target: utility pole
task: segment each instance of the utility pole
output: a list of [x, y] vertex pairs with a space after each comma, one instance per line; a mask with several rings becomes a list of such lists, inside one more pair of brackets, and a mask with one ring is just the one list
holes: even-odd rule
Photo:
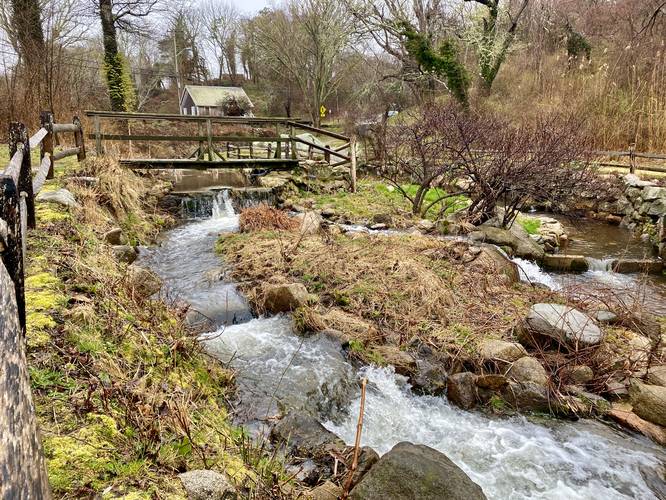
[[175, 70], [177, 90], [177, 98], [178, 102], [179, 114], [182, 114], [183, 112], [180, 105], [181, 91], [181, 86], [179, 70], [178, 59], [177, 43], [176, 38], [176, 30], [174, 29], [173, 37], [174, 59]]

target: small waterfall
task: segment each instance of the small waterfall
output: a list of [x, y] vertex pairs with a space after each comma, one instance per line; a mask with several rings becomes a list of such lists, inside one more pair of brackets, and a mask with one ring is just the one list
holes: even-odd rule
[[599, 259], [591, 257], [585, 257], [585, 259], [588, 264], [588, 270], [595, 272], [612, 272], [612, 267], [613, 259]]
[[228, 190], [224, 190], [216, 193], [213, 199], [212, 203], [211, 214], [213, 219], [217, 219], [225, 217], [233, 217], [235, 213]]
[[521, 280], [526, 282], [543, 284], [552, 290], [557, 290], [561, 289], [561, 285], [549, 274], [543, 271], [536, 263], [516, 257], [516, 258], [511, 259], [518, 267]]

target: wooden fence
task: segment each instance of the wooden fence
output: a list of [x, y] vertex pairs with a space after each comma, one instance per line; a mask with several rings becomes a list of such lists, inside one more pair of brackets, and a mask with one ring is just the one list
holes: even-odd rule
[[[78, 118], [67, 124], [55, 123], [52, 114], [45, 112], [41, 115], [41, 127], [31, 138], [24, 123], [11, 123], [9, 131], [9, 164], [0, 174], [0, 354], [0, 475], [0, 498], [50, 498], [50, 494], [32, 400], [25, 350], [26, 338], [25, 269], [27, 230], [36, 226], [35, 198], [48, 178], [53, 176], [54, 164], [57, 160], [76, 155], [80, 161], [85, 157], [82, 126]], [[54, 153], [54, 144], [58, 134], [73, 133], [75, 146]], [[30, 152], [40, 146], [40, 164], [33, 177]]]
[[[269, 170], [288, 170], [296, 167], [302, 156], [299, 152], [298, 143], [307, 147], [307, 158], [313, 158], [316, 153], [333, 166], [355, 165], [355, 149], [352, 138], [325, 129], [313, 127], [303, 120], [288, 118], [256, 117], [223, 117], [144, 113], [131, 113], [96, 111], [87, 111], [86, 115], [93, 120], [93, 132], [87, 137], [94, 140], [98, 156], [104, 153], [106, 141], [144, 142], [195, 142], [199, 145], [188, 158], [161, 159], [147, 158], [123, 158], [120, 163], [131, 168], [194, 168], [198, 169], [219, 168], [253, 168]], [[132, 134], [130, 123], [136, 121], [188, 122], [197, 124], [198, 133], [189, 135], [149, 134]], [[275, 130], [272, 136], [249, 135], [245, 136], [215, 135], [213, 129], [214, 124], [249, 126], [258, 126]], [[111, 120], [122, 120], [127, 125], [128, 133], [107, 133], [102, 130], [102, 121]], [[335, 146], [318, 144], [297, 135], [298, 130], [308, 132], [341, 143]]]

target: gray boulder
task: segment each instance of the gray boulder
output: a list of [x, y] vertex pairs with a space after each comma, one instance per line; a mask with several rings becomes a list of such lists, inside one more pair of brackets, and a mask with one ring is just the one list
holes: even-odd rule
[[36, 201], [43, 202], [51, 202], [59, 204], [64, 206], [71, 207], [78, 207], [80, 206], [77, 202], [73, 194], [69, 190], [63, 188], [52, 191], [42, 191], [35, 197]]
[[475, 382], [477, 376], [470, 372], [461, 372], [448, 377], [447, 384], [447, 397], [452, 403], [464, 409], [472, 409], [476, 404], [477, 399], [476, 394], [476, 387]]
[[507, 376], [519, 383], [524, 384], [531, 383], [541, 387], [547, 387], [549, 378], [547, 372], [538, 360], [529, 356], [524, 356], [513, 363], [513, 364], [508, 372]]
[[637, 175], [633, 174], [628, 174], [624, 176], [624, 180], [625, 184], [629, 187], [640, 188], [655, 186], [653, 182], [641, 180]]
[[351, 491], [350, 498], [357, 500], [414, 500], [481, 500], [486, 498], [481, 488], [468, 477], [459, 467], [443, 454], [427, 446], [403, 442], [396, 445], [376, 463], [357, 485]]
[[190, 500], [217, 500], [238, 498], [235, 488], [230, 483], [224, 474], [210, 470], [194, 470], [183, 473], [178, 476], [186, 491]]
[[542, 258], [545, 252], [541, 246], [532, 239], [515, 223], [511, 230], [504, 229], [484, 224], [478, 227], [476, 231], [472, 232], [470, 236], [472, 240], [490, 243], [500, 246], [507, 246], [511, 248], [517, 256], [533, 260], [538, 260]]
[[646, 420], [662, 426], [666, 426], [666, 387], [645, 384], [637, 380], [632, 380], [629, 390], [630, 401], [633, 407], [634, 413]]
[[274, 285], [267, 289], [265, 299], [264, 306], [268, 312], [274, 314], [291, 311], [307, 304], [310, 298], [310, 296], [305, 286], [299, 283]]
[[575, 347], [579, 345], [586, 346], [598, 344], [604, 337], [603, 333], [591, 318], [575, 308], [558, 304], [540, 303], [532, 306], [526, 318], [528, 328], [538, 334], [556, 339], [560, 343], [567, 344]]

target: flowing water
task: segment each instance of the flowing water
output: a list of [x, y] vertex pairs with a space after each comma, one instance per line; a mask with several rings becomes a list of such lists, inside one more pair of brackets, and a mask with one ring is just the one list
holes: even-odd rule
[[384, 453], [401, 440], [430, 445], [445, 453], [469, 474], [491, 499], [561, 498], [570, 499], [657, 498], [646, 484], [660, 473], [664, 457], [660, 450], [645, 439], [614, 431], [592, 422], [572, 423], [548, 420], [543, 424], [530, 423], [526, 418], [497, 419], [453, 407], [443, 398], [419, 396], [412, 393], [404, 378], [387, 369], [369, 367], [358, 372], [344, 359], [338, 344], [321, 335], [303, 339], [293, 333], [290, 317], [250, 318], [245, 301], [230, 282], [210, 279], [211, 271], [217, 272], [220, 262], [213, 249], [218, 233], [237, 231], [238, 222], [228, 195], [220, 193], [210, 219], [194, 221], [167, 233], [162, 245], [141, 258], [164, 278], [166, 290], [213, 319], [217, 326], [200, 338], [208, 352], [236, 369], [239, 396], [235, 413], [238, 420], [257, 427], [278, 414], [295, 408], [315, 415], [348, 443], [353, 443], [359, 404], [358, 377], [365, 376], [369, 379], [364, 430], [362, 443]]

